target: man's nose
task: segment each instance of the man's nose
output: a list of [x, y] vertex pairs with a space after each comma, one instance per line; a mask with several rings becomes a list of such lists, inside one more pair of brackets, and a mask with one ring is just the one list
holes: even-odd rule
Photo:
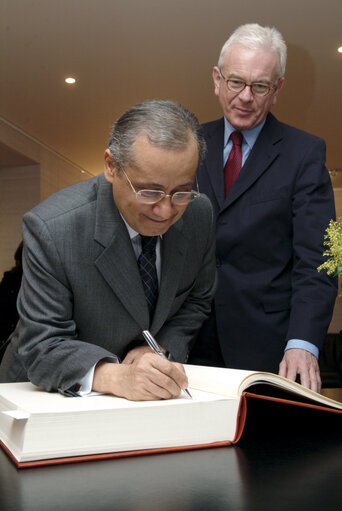
[[254, 97], [251, 88], [251, 86], [246, 84], [245, 88], [239, 93], [240, 100], [241, 99], [245, 101], [249, 101], [253, 100]]
[[166, 219], [170, 217], [173, 211], [174, 207], [174, 206], [169, 195], [166, 195], [166, 196], [155, 204], [153, 210], [155, 214], [164, 219]]

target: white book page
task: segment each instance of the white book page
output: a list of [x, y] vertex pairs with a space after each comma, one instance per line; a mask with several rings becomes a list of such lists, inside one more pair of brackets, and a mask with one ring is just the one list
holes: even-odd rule
[[193, 401], [209, 401], [222, 399], [222, 395], [209, 394], [199, 389], [192, 392], [192, 400], [183, 391], [178, 398], [169, 400], [155, 401], [130, 401], [126, 399], [110, 395], [104, 395], [77, 397], [67, 397], [60, 394], [47, 392], [40, 388], [28, 382], [22, 383], [0, 384], [0, 410], [4, 413], [14, 418], [18, 419], [27, 418], [31, 415], [36, 414], [61, 414], [70, 412], [75, 413], [116, 409], [161, 407], [168, 406], [185, 406], [189, 404]]
[[237, 398], [254, 383], [267, 383], [273, 386], [287, 390], [295, 394], [315, 401], [319, 404], [335, 407], [337, 409], [342, 409], [342, 404], [306, 388], [301, 385], [286, 378], [271, 373], [232, 369], [190, 365], [184, 365], [189, 381], [189, 388], [197, 389]]
[[15, 410], [4, 411], [0, 412], [2, 413], [17, 420], [27, 420], [30, 416], [31, 415], [27, 412], [17, 409]]
[[204, 366], [188, 365], [184, 365], [185, 370], [188, 377], [190, 390], [192, 389], [196, 389], [224, 396], [229, 396], [236, 399], [240, 394], [239, 388], [242, 381], [247, 377], [255, 373], [252, 371], [230, 369]]
[[[273, 386], [292, 392], [295, 394], [315, 401], [319, 404], [335, 407], [337, 409], [342, 409], [342, 404], [307, 388], [298, 383], [278, 375], [273, 375], [272, 373], [260, 372], [250, 375], [248, 378], [241, 382], [240, 389], [241, 392], [248, 389], [253, 383], [268, 383]], [[254, 392], [252, 388], [250, 392]]]

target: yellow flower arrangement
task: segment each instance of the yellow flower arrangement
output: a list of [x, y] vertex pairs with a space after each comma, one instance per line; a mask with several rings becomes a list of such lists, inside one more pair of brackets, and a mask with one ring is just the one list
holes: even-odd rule
[[324, 240], [323, 245], [328, 248], [323, 252], [323, 256], [327, 256], [327, 260], [317, 268], [318, 272], [325, 269], [328, 275], [338, 275], [342, 274], [342, 219], [340, 218], [335, 221], [331, 220], [324, 236]]

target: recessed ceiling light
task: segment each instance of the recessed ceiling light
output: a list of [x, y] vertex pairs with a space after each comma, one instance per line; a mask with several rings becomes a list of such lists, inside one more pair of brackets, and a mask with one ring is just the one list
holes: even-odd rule
[[341, 46], [336, 50], [340, 53], [342, 53], [342, 46]]
[[76, 83], [76, 79], [73, 77], [67, 77], [66, 79], [65, 77], [65, 82], [68, 84], [74, 84]]

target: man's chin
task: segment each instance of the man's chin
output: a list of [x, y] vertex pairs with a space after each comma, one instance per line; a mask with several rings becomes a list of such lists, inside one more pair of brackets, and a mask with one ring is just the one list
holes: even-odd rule
[[149, 225], [145, 225], [142, 234], [146, 236], [157, 236], [165, 234], [170, 227], [170, 226], [175, 222], [171, 220], [163, 221], [158, 221], [149, 219], [148, 224]]
[[145, 230], [142, 234], [146, 236], [159, 236], [165, 234], [168, 230], [170, 226], [169, 224], [167, 227], [161, 228], [162, 227], [150, 229]]

